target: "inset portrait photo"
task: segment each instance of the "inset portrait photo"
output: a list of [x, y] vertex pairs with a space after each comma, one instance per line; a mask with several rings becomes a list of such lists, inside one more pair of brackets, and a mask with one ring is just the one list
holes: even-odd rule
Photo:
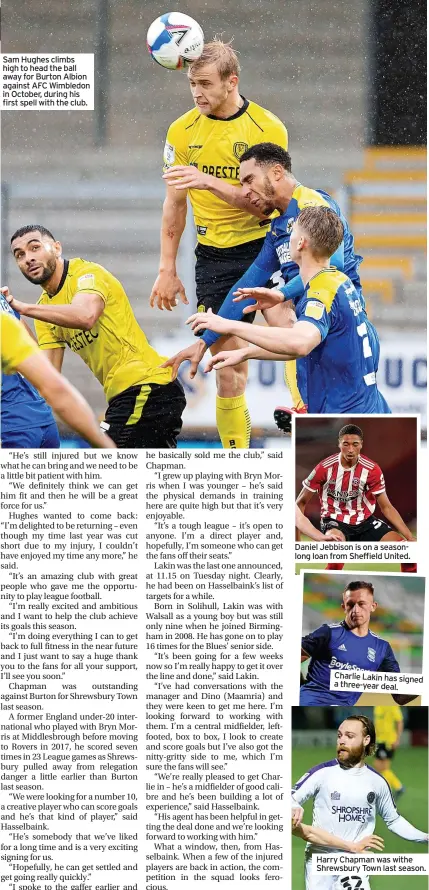
[[[425, 579], [416, 575], [368, 574], [333, 572], [304, 572], [303, 577], [303, 622], [301, 646], [301, 671], [300, 706], [344, 706], [348, 707], [377, 704], [420, 704], [419, 688], [422, 672]], [[355, 674], [363, 671], [371, 674], [364, 681]], [[399, 675], [405, 675], [405, 686], [405, 693]], [[397, 685], [401, 682], [401, 690], [392, 691]], [[413, 677], [417, 677], [417, 694]]]
[[[393, 857], [398, 854], [406, 854], [418, 862], [420, 853], [428, 853], [428, 711], [427, 707], [409, 708], [375, 706], [352, 711], [346, 707], [334, 708], [292, 708], [292, 890], [409, 890], [427, 890], [427, 877], [410, 868], [405, 874]], [[370, 874], [354, 865], [352, 856], [338, 856], [338, 874], [328, 873], [317, 859], [318, 872], [314, 870], [318, 855], [333, 853], [375, 856], [374, 866], [383, 874]]]
[[416, 417], [345, 417], [297, 417], [296, 423], [296, 524], [302, 539], [327, 540], [365, 543], [414, 541], [417, 535], [417, 458], [418, 424]]

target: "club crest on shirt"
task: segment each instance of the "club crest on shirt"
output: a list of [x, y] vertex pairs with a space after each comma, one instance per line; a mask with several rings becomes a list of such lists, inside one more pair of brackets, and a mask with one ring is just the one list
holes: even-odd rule
[[247, 143], [243, 142], [236, 142], [233, 146], [233, 152], [236, 158], [239, 160], [244, 153], [248, 148], [249, 147]]
[[371, 804], [374, 802], [375, 798], [375, 793], [371, 791], [371, 792], [368, 793], [367, 797], [367, 801], [370, 805]]
[[293, 228], [294, 222], [295, 222], [294, 218], [289, 218], [287, 224], [286, 229], [286, 233], [289, 234], [290, 234]]
[[369, 647], [368, 646], [367, 656], [368, 660], [372, 661], [370, 662], [375, 662], [376, 656], [376, 651], [373, 649]]

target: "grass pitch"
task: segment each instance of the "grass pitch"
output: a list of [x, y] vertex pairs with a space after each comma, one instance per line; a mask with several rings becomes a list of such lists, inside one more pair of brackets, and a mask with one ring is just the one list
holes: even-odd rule
[[[406, 788], [406, 792], [399, 799], [398, 808], [401, 815], [417, 828], [423, 831], [428, 829], [428, 753], [427, 748], [399, 748], [392, 763], [393, 769]], [[292, 750], [292, 777], [294, 782], [316, 764], [332, 759], [335, 755], [333, 747], [310, 748], [300, 747]], [[371, 890], [428, 890], [428, 876], [401, 875], [395, 876], [375, 876], [370, 877]], [[402, 853], [415, 855], [428, 852], [428, 845], [409, 842], [390, 832], [384, 822], [378, 816], [376, 824], [375, 833], [383, 837], [385, 844], [384, 854]], [[292, 837], [292, 890], [304, 890], [304, 842], [298, 838]], [[312, 817], [312, 800], [305, 804], [304, 822], [311, 825]], [[373, 757], [367, 761], [372, 766]]]

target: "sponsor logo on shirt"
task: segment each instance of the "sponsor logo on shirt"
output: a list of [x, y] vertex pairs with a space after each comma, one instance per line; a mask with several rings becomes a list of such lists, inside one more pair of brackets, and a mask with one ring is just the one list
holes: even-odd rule
[[343, 670], [363, 670], [360, 666], [346, 662], [339, 661], [335, 656], [332, 656], [329, 666], [331, 669], [337, 668]]
[[357, 299], [353, 300], [349, 300], [349, 305], [350, 307], [353, 312], [354, 316], [358, 316], [363, 310], [364, 308], [362, 303], [359, 297]]
[[278, 258], [280, 264], [285, 264], [291, 260], [289, 249], [289, 244], [283, 243], [276, 247], [276, 251]]
[[207, 226], [203, 226], [199, 225], [197, 227], [197, 233], [201, 235], [206, 235], [207, 231]]
[[340, 800], [340, 794], [336, 791], [335, 791], [331, 793], [331, 800]]
[[337, 648], [342, 651], [347, 651], [347, 650], [344, 644], [342, 644]]
[[76, 352], [92, 344], [98, 337], [98, 332], [95, 332], [92, 330], [88, 331], [81, 331], [74, 335], [69, 342], [69, 345], [72, 350]]
[[367, 821], [367, 817], [372, 815], [370, 807], [348, 806], [332, 806], [331, 811], [333, 815], [338, 815], [338, 822], [359, 822], [364, 823]]

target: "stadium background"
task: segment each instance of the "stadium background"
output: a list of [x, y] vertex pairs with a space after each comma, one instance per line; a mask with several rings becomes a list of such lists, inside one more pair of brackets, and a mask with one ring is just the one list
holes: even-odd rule
[[[403, 707], [404, 732], [393, 762], [393, 770], [400, 778], [406, 788], [406, 792], [399, 800], [398, 807], [400, 814], [421, 830], [428, 830], [428, 709], [424, 707], [413, 708]], [[294, 708], [292, 710], [292, 782], [294, 783], [312, 767], [335, 757], [337, 727], [349, 715], [349, 709], [339, 708]], [[392, 883], [391, 876], [370, 876], [371, 890], [410, 890], [427, 890], [427, 876], [395, 876]], [[400, 853], [414, 855], [427, 852], [427, 845], [408, 842], [391, 833], [381, 819], [377, 818], [375, 832], [385, 840], [384, 854]], [[292, 890], [304, 890], [304, 842], [298, 838], [292, 838]], [[311, 824], [312, 800], [305, 804], [304, 822]], [[363, 707], [358, 711], [372, 718], [372, 707]], [[369, 758], [368, 762], [371, 766], [374, 758]]]
[[[390, 643], [403, 673], [421, 674], [423, 658], [423, 628], [425, 579], [417, 576], [368, 575], [357, 570], [354, 574], [347, 574], [331, 572], [304, 572], [303, 597], [303, 620], [302, 625], [303, 635], [312, 632], [325, 623], [340, 622], [345, 616], [341, 608], [342, 594], [349, 582], [359, 580], [373, 583], [375, 590], [375, 600], [378, 604], [377, 610], [371, 617], [370, 630]], [[374, 704], [375, 694], [367, 693], [357, 701], [357, 707]], [[301, 672], [306, 675], [309, 662], [301, 664]], [[387, 703], [394, 703], [390, 696]]]
[[[350, 218], [359, 251], [365, 255], [362, 276], [370, 313], [383, 341], [379, 383], [394, 412], [424, 412], [426, 391], [425, 339], [425, 164], [425, 3], [415, 0], [409, 9], [397, 0], [355, 0], [347, 5], [330, 0], [274, 0], [267, 7], [257, 0], [239, 0], [233, 7], [218, 0], [193, 0], [183, 10], [201, 21], [207, 41], [216, 35], [233, 40], [242, 62], [241, 92], [276, 113], [287, 124], [295, 173], [303, 183], [333, 192]], [[105, 265], [122, 280], [142, 327], [162, 353], [171, 354], [190, 340], [186, 329], [180, 330], [187, 309], [177, 309], [175, 316], [148, 310], [148, 297], [157, 269], [160, 219], [163, 189], [160, 177], [163, 145], [168, 124], [192, 105], [184, 73], [168, 72], [153, 64], [144, 46], [147, 27], [166, 7], [156, 2], [97, 0], [44, 0], [43, 4], [5, 4], [3, 12], [3, 52], [96, 52], [96, 112], [3, 112], [2, 160], [3, 164], [2, 282], [23, 299], [35, 300], [36, 290], [18, 274], [8, 254], [9, 234], [22, 224], [40, 220], [63, 242], [65, 256], [80, 255]], [[248, 392], [256, 445], [266, 444], [275, 432], [271, 409], [286, 400], [281, 363], [253, 363]], [[189, 402], [185, 418], [186, 435], [202, 438], [207, 444], [214, 438], [213, 375], [189, 382], [183, 374]], [[102, 390], [77, 356], [67, 355], [65, 371], [101, 416], [105, 408]], [[181, 252], [181, 275], [191, 297], [194, 232], [189, 224]]]
[[[416, 535], [417, 503], [417, 422], [415, 418], [384, 418], [344, 416], [335, 420], [321, 417], [297, 417], [295, 432], [296, 450], [295, 454], [296, 474], [296, 497], [300, 493], [303, 481], [319, 462], [338, 451], [338, 431], [346, 424], [356, 424], [362, 428], [364, 436], [363, 454], [380, 465], [385, 477], [387, 495], [415, 536]], [[319, 528], [320, 510], [319, 499], [316, 493], [307, 506], [305, 515]], [[376, 506], [375, 516], [384, 520], [381, 510]]]

